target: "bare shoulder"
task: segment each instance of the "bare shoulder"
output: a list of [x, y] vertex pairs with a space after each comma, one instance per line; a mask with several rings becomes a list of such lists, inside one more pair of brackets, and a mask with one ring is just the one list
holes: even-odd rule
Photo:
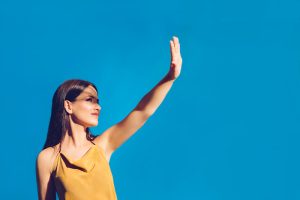
[[54, 147], [49, 147], [45, 149], [44, 149], [37, 155], [36, 162], [36, 174], [38, 189], [38, 193], [39, 199], [55, 199], [55, 189], [53, 183], [53, 179], [51, 178], [53, 161], [54, 161], [55, 149]]
[[57, 154], [57, 146], [53, 146], [55, 147], [49, 147], [40, 151], [36, 158], [37, 166], [38, 168], [42, 168], [47, 169], [47, 171], [51, 172], [52, 166], [54, 162], [55, 158], [55, 157]]

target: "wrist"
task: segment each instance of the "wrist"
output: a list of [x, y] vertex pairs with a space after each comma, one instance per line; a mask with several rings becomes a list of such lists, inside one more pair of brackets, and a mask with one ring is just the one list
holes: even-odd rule
[[173, 72], [172, 74], [170, 70], [166, 75], [165, 78], [167, 81], [172, 81], [173, 82], [177, 79], [175, 78]]

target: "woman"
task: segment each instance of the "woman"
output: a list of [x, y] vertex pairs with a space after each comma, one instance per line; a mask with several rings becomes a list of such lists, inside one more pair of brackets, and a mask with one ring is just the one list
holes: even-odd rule
[[157, 109], [164, 99], [174, 82], [180, 74], [181, 70], [182, 60], [180, 52], [180, 45], [177, 37], [173, 37], [170, 41], [171, 59], [170, 69], [163, 79], [148, 93], [144, 96], [135, 108], [121, 121], [106, 130], [98, 136], [91, 135], [89, 127], [97, 126], [101, 108], [99, 104], [97, 87], [95, 85], [87, 81], [75, 79], [66, 81], [57, 88], [52, 100], [52, 109], [46, 142], [43, 149], [38, 155], [36, 161], [36, 172], [39, 200], [46, 200], [55, 199], [57, 191], [60, 200], [117, 200], [113, 180], [109, 165], [110, 158], [114, 151], [119, 147], [137, 131]]

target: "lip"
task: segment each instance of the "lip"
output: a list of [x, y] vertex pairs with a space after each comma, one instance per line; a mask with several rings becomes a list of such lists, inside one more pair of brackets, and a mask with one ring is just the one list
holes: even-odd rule
[[99, 113], [92, 113], [92, 115], [99, 116]]

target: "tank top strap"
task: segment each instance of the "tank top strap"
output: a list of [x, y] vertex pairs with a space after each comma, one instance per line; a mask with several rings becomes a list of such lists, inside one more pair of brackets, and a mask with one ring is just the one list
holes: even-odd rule
[[58, 164], [60, 153], [59, 152], [55, 152], [55, 156], [51, 169], [51, 174], [56, 171], [56, 170]]

